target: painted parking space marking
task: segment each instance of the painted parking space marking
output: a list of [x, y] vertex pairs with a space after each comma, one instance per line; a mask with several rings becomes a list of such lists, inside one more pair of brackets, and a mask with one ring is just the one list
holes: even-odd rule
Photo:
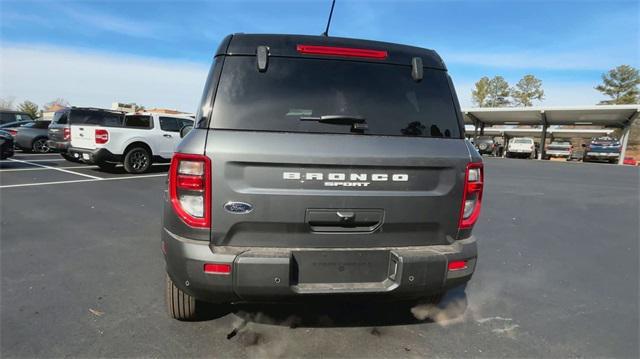
[[49, 169], [63, 172], [71, 174], [90, 178], [96, 180], [103, 180], [103, 178], [86, 174], [72, 171], [70, 170], [53, 167], [40, 164], [28, 161], [26, 161], [15, 159], [9, 159], [10, 161], [28, 164], [34, 166]]
[[[47, 167], [25, 168], [0, 169], [0, 173], [9, 172], [30, 171], [36, 171], [51, 170], [51, 167], [47, 166]], [[53, 169], [92, 169], [99, 168], [99, 166], [66, 166], [62, 167], [56, 167]]]
[[[29, 160], [29, 162], [53, 162], [68, 161], [62, 158], [57, 158], [59, 159], [39, 159]], [[23, 161], [18, 159], [12, 158], [5, 160], [0, 160], [0, 163], [8, 163], [12, 161]]]
[[[85, 165], [79, 164], [75, 166], [52, 167], [48, 166], [41, 166], [34, 168], [12, 168], [4, 169], [0, 168], [0, 173], [9, 172], [32, 171], [38, 171], [56, 169], [96, 169], [100, 167], [96, 165]], [[169, 163], [158, 163], [156, 164], [152, 164], [152, 166], [169, 166]], [[27, 162], [33, 162], [32, 160]], [[16, 160], [12, 162], [17, 162]]]
[[144, 178], [161, 177], [166, 177], [166, 174], [161, 174], [143, 175], [120, 177], [105, 178], [87, 179], [60, 181], [47, 182], [33, 183], [20, 184], [8, 185], [0, 185], [0, 189], [6, 188], [27, 187], [37, 186], [52, 185], [73, 183], [94, 182], [100, 182], [117, 180], [140, 179]]

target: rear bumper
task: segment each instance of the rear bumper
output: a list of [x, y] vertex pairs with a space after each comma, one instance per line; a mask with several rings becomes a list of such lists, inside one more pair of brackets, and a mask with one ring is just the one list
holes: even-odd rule
[[112, 153], [106, 149], [103, 148], [94, 150], [90, 149], [84, 149], [80, 148], [68, 147], [67, 151], [69, 155], [70, 155], [80, 160], [85, 163], [90, 164], [98, 164], [106, 162], [120, 162], [121, 156]]
[[571, 155], [571, 153], [567, 151], [559, 151], [547, 150], [544, 154], [548, 157], [552, 157], [569, 158]]
[[[212, 250], [208, 241], [197, 241], [184, 238], [163, 229], [162, 238], [167, 272], [177, 287], [200, 300], [212, 302], [270, 302], [274, 301], [364, 295], [384, 298], [405, 299], [425, 297], [465, 283], [470, 279], [475, 269], [477, 254], [476, 241], [473, 237], [447, 245], [417, 247], [356, 249], [305, 249], [238, 247], [216, 247]], [[388, 262], [382, 268], [384, 278], [378, 282], [334, 282], [346, 265], [360, 265], [356, 252], [381, 251], [388, 253]], [[312, 251], [324, 253], [317, 262], [307, 263], [305, 271], [313, 277], [327, 280], [310, 283], [299, 283], [299, 265], [296, 254], [302, 252], [308, 257]], [[204, 274], [205, 263], [229, 264], [232, 269], [229, 275]], [[447, 271], [447, 263], [455, 260], [467, 260], [466, 268], [454, 271]], [[331, 251], [342, 252], [341, 258], [348, 258], [349, 252], [354, 253], [354, 257], [344, 262], [336, 262], [340, 255], [331, 256]]]
[[47, 140], [47, 145], [52, 149], [56, 150], [60, 152], [65, 152], [68, 150], [69, 146], [69, 141], [63, 141]]
[[620, 152], [587, 152], [584, 157], [593, 158], [617, 158], [620, 156]]

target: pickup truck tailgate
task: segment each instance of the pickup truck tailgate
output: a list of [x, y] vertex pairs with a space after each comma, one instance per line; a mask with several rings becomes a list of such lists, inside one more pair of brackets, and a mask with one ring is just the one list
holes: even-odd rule
[[92, 149], [96, 149], [95, 136], [95, 132], [96, 126], [75, 125], [71, 125], [71, 147], [77, 148]]

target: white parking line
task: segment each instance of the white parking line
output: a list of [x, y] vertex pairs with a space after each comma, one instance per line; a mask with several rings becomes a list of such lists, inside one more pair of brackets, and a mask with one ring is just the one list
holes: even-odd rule
[[[42, 166], [44, 167], [30, 168], [16, 168], [4, 169], [0, 169], [0, 173], [7, 172], [31, 171], [49, 170], [52, 168], [48, 166]], [[56, 169], [95, 169], [100, 167], [98, 166], [92, 165], [90, 166], [73, 166], [53, 167]], [[152, 166], [169, 166], [169, 163], [158, 163], [156, 164], [152, 164]], [[34, 161], [29, 161], [32, 162]]]
[[[7, 172], [31, 171], [35, 171], [50, 170], [50, 167], [46, 166], [48, 167], [26, 168], [22, 168], [4, 169], [0, 169], [0, 173]], [[90, 169], [99, 168], [99, 166], [66, 166], [62, 167], [55, 167], [55, 169]]]
[[60, 181], [49, 182], [33, 183], [24, 184], [6, 185], [0, 185], [0, 189], [5, 188], [25, 187], [34, 186], [52, 185], [61, 184], [73, 183], [94, 182], [100, 182], [117, 180], [138, 179], [142, 178], [159, 177], [166, 176], [166, 174], [154, 174], [150, 175], [142, 175], [122, 177], [105, 178], [97, 179], [84, 179], [80, 180]]
[[[53, 162], [68, 161], [62, 158], [58, 158], [60, 159], [50, 159], [32, 160], [29, 161], [33, 162]], [[4, 160], [0, 160], [0, 163], [7, 163], [13, 161], [20, 161], [20, 160], [12, 158], [10, 159]]]
[[62, 172], [76, 175], [91, 178], [97, 180], [102, 180], [103, 178], [86, 174], [76, 172], [68, 170], [44, 165], [27, 161], [20, 160], [14, 159], [10, 159], [10, 161], [28, 164], [33, 166], [45, 168]]

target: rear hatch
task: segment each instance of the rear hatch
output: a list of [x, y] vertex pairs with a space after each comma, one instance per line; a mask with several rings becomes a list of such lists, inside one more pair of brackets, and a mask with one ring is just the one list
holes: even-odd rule
[[621, 147], [619, 141], [612, 138], [599, 138], [591, 141], [589, 148], [589, 152], [615, 153], [621, 152]]
[[65, 142], [70, 140], [69, 136], [65, 138], [65, 129], [69, 129], [68, 118], [68, 112], [63, 110], [55, 113], [51, 123], [49, 127], [48, 134], [48, 139], [55, 142]]
[[71, 133], [71, 147], [83, 149], [96, 149], [95, 132], [97, 127], [121, 127], [123, 123], [124, 114], [120, 112], [111, 111], [96, 109], [73, 109], [70, 113], [69, 118]]
[[469, 150], [463, 138], [455, 97], [446, 70], [425, 67], [422, 81], [412, 79], [412, 67], [361, 61], [350, 61], [321, 58], [290, 58], [270, 57], [267, 71], [257, 71], [255, 56], [226, 56], [215, 99], [205, 154], [211, 159], [212, 191], [211, 242], [216, 245], [263, 247], [330, 248], [396, 247], [448, 244], [457, 236], [465, 168], [470, 158]]

